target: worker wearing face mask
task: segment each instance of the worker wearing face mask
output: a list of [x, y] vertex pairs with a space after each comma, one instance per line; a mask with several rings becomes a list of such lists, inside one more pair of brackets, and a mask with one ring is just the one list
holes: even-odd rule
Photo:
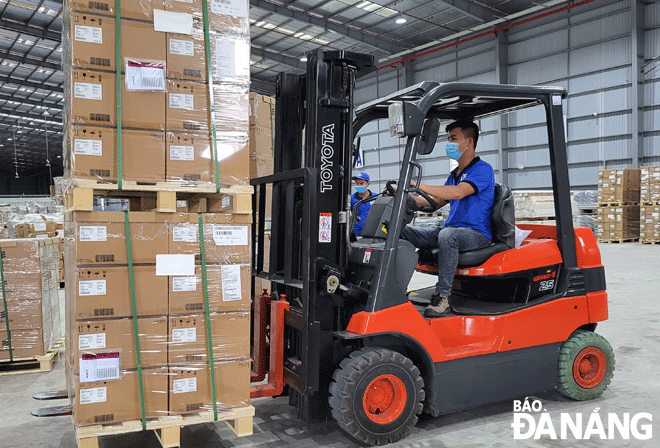
[[[406, 239], [419, 248], [439, 248], [438, 259], [438, 281], [430, 304], [425, 311], [425, 317], [440, 317], [451, 313], [448, 301], [458, 261], [459, 252], [481, 249], [492, 244], [491, 216], [494, 199], [495, 182], [493, 169], [490, 164], [480, 159], [475, 153], [479, 132], [478, 126], [472, 121], [460, 120], [447, 125], [448, 141], [446, 148], [446, 155], [458, 162], [458, 167], [451, 172], [444, 186], [436, 186], [419, 184], [419, 188], [433, 198], [441, 206], [450, 203], [449, 215], [443, 227], [422, 227], [408, 226], [402, 231], [401, 238]], [[419, 205], [430, 205], [425, 199], [417, 196], [412, 196]]]
[[[363, 171], [358, 173], [352, 178], [355, 183], [355, 192], [351, 197], [351, 210], [360, 201], [374, 195], [368, 188], [370, 181], [370, 176], [365, 172]], [[372, 202], [368, 202], [360, 205], [358, 212], [359, 219], [355, 226], [354, 231], [356, 235], [361, 235], [362, 228], [371, 207]]]

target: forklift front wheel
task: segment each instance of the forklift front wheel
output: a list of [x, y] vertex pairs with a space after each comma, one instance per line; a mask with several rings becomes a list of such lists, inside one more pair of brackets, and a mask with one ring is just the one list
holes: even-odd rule
[[613, 376], [615, 361], [613, 349], [604, 337], [592, 332], [580, 330], [572, 335], [562, 346], [560, 352], [558, 370], [558, 391], [568, 397], [577, 400], [593, 400], [602, 394], [610, 383]]
[[415, 425], [422, 410], [422, 403], [425, 397], [423, 380], [418, 369], [410, 360], [399, 353], [383, 348], [366, 348], [353, 352], [341, 362], [339, 368], [335, 371], [331, 385], [329, 402], [333, 416], [341, 428], [361, 442], [370, 445], [379, 445], [395, 442], [407, 436], [411, 429]]

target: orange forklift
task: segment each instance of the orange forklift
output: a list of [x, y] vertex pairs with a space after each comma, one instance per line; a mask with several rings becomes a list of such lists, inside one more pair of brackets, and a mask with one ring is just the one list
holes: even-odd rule
[[[435, 416], [555, 389], [574, 400], [587, 400], [600, 396], [613, 378], [614, 352], [606, 340], [593, 331], [608, 315], [605, 276], [597, 243], [590, 229], [573, 227], [562, 105], [566, 92], [563, 88], [481, 84], [423, 82], [354, 108], [354, 80], [377, 69], [374, 57], [350, 52], [318, 50], [309, 54], [305, 75], [280, 74], [277, 84], [273, 175], [254, 179], [253, 275], [271, 282], [272, 292], [255, 296], [253, 380], [263, 380], [268, 371], [268, 383], [252, 387], [252, 397], [286, 394], [301, 420], [314, 423], [332, 418], [351, 436], [366, 445], [380, 445], [406, 438], [423, 410]], [[350, 209], [351, 176], [360, 141], [354, 137], [369, 122], [386, 119], [392, 136], [407, 139], [397, 185], [407, 186], [424, 179], [418, 157], [433, 153], [441, 121], [476, 120], [533, 107], [545, 110], [556, 225], [518, 225], [532, 234], [517, 248], [514, 243], [515, 226], [513, 198], [507, 185], [497, 185], [492, 213], [493, 244], [483, 249], [461, 253], [450, 299], [452, 315], [428, 320], [421, 314], [433, 289], [407, 292], [414, 269], [435, 275], [438, 257], [431, 251], [420, 252], [399, 236], [417, 211], [432, 211], [433, 207], [421, 209], [409, 195], [416, 194], [431, 199], [416, 187], [396, 188], [388, 181], [389, 194], [367, 198], [373, 202], [360, 237], [351, 234], [358, 210]], [[264, 220], [267, 191], [272, 188], [272, 222]], [[264, 253], [266, 225], [270, 224], [270, 252]]]

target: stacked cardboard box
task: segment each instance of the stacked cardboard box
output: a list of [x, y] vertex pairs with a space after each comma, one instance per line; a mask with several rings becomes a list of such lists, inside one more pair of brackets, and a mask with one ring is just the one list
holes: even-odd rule
[[[151, 212], [129, 212], [137, 323], [139, 330], [141, 365], [144, 369], [146, 418], [212, 409], [211, 388], [202, 272], [197, 214], [158, 214]], [[67, 353], [68, 381], [75, 422], [82, 425], [140, 419], [140, 398], [137, 380], [137, 359], [131, 303], [130, 273], [123, 212], [75, 212], [67, 216], [66, 227], [68, 237], [65, 242], [69, 266], [66, 282], [70, 333], [67, 337]], [[210, 334], [214, 360], [217, 401], [219, 409], [249, 405], [250, 264], [251, 248], [249, 239], [251, 215], [205, 213], [203, 217], [206, 268], [210, 317]]]
[[640, 168], [641, 174], [641, 188], [640, 201], [646, 204], [660, 204], [660, 166], [649, 166]]
[[24, 239], [2, 240], [0, 246], [2, 252], [3, 270], [7, 308], [1, 307], [0, 336], [2, 343], [0, 350], [0, 360], [7, 360], [11, 358], [9, 348], [11, 344], [13, 358], [30, 358], [44, 355], [61, 337], [57, 269], [57, 260], [55, 256], [56, 240], [41, 237], [40, 239]]
[[[122, 2], [120, 11], [121, 59], [115, 60], [115, 1], [87, 2], [71, 0], [65, 3], [64, 44], [63, 64], [67, 80], [65, 84], [65, 174], [68, 179], [92, 179], [105, 182], [117, 182], [119, 138], [117, 124], [117, 104], [121, 100], [121, 138], [122, 180], [144, 183], [170, 182], [215, 187], [216, 173], [211, 145], [215, 136], [220, 185], [247, 184], [249, 179], [248, 115], [249, 66], [249, 29], [247, 0], [228, 2], [209, 2], [209, 47], [213, 78], [208, 79], [201, 0], [181, 2], [164, 2], [160, 0], [127, 0]], [[121, 74], [121, 91], [117, 92], [117, 63]], [[214, 101], [215, 115], [210, 114], [209, 99]]]
[[657, 205], [644, 205], [640, 206], [640, 239], [644, 242], [660, 242], [660, 205], [656, 204]]
[[609, 169], [599, 171], [598, 188], [598, 202], [603, 205], [612, 204], [636, 203], [640, 201], [640, 169]]
[[600, 171], [598, 182], [598, 200], [599, 204], [598, 213], [597, 236], [602, 241], [638, 240], [640, 236], [640, 205], [640, 169], [610, 169]]
[[618, 206], [599, 207], [598, 211], [599, 215], [599, 221], [598, 228], [601, 240], [637, 240], [640, 236], [640, 205], [624, 205]]

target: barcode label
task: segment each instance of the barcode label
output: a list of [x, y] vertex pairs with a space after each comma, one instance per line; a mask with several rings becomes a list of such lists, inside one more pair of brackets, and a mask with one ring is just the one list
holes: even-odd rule
[[96, 334], [79, 335], [79, 350], [88, 350], [101, 349], [106, 348], [106, 337], [105, 333], [100, 333]]
[[173, 384], [172, 393], [176, 394], [181, 393], [193, 392], [197, 391], [197, 378], [193, 377], [194, 378], [187, 378], [183, 379], [173, 380]]
[[79, 296], [93, 296], [106, 295], [106, 280], [80, 280], [79, 283]]
[[87, 404], [98, 403], [107, 401], [107, 387], [98, 387], [100, 388], [80, 389], [80, 405]]
[[110, 59], [106, 58], [90, 57], [90, 65], [95, 65], [105, 67], [110, 67], [111, 64]]
[[217, 246], [223, 246], [246, 245], [248, 244], [248, 226], [214, 225], [213, 232], [213, 237], [214, 241]]
[[197, 242], [197, 228], [194, 226], [176, 226], [172, 228], [172, 241], [177, 242]]
[[240, 265], [223, 265], [221, 269], [223, 302], [241, 300], [242, 296], [240, 269]]
[[172, 329], [172, 342], [175, 343], [196, 342], [196, 329], [194, 326], [193, 328], [177, 329]]
[[80, 383], [87, 382], [100, 381], [115, 380], [120, 378], [119, 352], [112, 352], [114, 353], [86, 354], [81, 357], [79, 362], [80, 366]]
[[232, 78], [236, 78], [236, 46], [235, 41], [222, 38], [216, 38], [216, 75], [219, 79]]
[[90, 169], [90, 176], [95, 177], [106, 178], [110, 176], [110, 170], [98, 169]]
[[102, 87], [100, 84], [96, 84], [79, 82], [74, 82], [74, 97], [76, 98], [96, 100], [101, 101], [102, 99]]
[[170, 145], [170, 160], [190, 161], [194, 161], [194, 146], [176, 145]]
[[173, 277], [172, 282], [172, 291], [175, 292], [196, 291], [197, 277]]
[[194, 110], [194, 99], [193, 95], [186, 94], [170, 93], [169, 96], [169, 107], [175, 109], [179, 109]]
[[107, 241], [107, 226], [79, 226], [79, 241], [84, 242], [94, 242]]
[[101, 44], [103, 43], [102, 34], [102, 28], [89, 26], [75, 25], [75, 29], [74, 31], [75, 37], [75, 41], [87, 42], [90, 43]]
[[192, 40], [170, 39], [169, 42], [169, 53], [172, 54], [187, 56], [194, 56], [194, 43]]
[[109, 5], [106, 3], [96, 2], [90, 1], [88, 4], [89, 9], [92, 9], [104, 11], [109, 11]]
[[230, 15], [236, 17], [248, 17], [248, 0], [211, 0], [211, 9], [212, 13], [217, 14]]
[[96, 121], [109, 122], [111, 121], [110, 116], [109, 114], [90, 113], [90, 121]]
[[101, 140], [81, 139], [75, 139], [74, 148], [74, 153], [76, 154], [83, 155], [102, 156], [103, 151], [102, 150], [103, 145]]
[[128, 60], [126, 64], [126, 89], [129, 91], [165, 91], [165, 76], [164, 63], [141, 62]]

